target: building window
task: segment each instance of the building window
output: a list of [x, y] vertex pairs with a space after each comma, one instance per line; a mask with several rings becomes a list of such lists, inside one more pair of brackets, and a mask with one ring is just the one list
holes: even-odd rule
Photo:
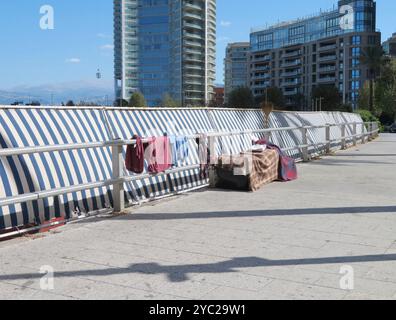
[[361, 36], [353, 36], [352, 39], [352, 45], [360, 45], [361, 43]]
[[361, 53], [360, 47], [355, 47], [357, 48], [352, 48], [352, 56], [354, 57], [358, 57], [362, 54]]
[[355, 58], [353, 58], [352, 61], [352, 66], [355, 67], [360, 65], [360, 60]]
[[290, 28], [289, 31], [289, 36], [292, 37], [300, 35], [303, 35], [305, 32], [305, 26], [297, 26], [299, 27]]
[[355, 91], [361, 90], [360, 89], [360, 82], [358, 81], [352, 81], [351, 85], [351, 89]]
[[351, 98], [353, 102], [356, 102], [357, 101], [359, 97], [359, 93], [357, 92], [352, 92], [351, 94]]
[[360, 70], [352, 70], [351, 73], [351, 78], [357, 79], [355, 78], [360, 78], [361, 74]]

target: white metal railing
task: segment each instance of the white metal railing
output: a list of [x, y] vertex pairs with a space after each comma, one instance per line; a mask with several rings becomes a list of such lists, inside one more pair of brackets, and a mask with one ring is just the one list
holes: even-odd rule
[[[0, 199], [0, 207], [48, 198], [81, 191], [109, 186], [113, 186], [113, 191], [114, 212], [121, 212], [125, 209], [124, 188], [124, 183], [183, 171], [197, 169], [200, 165], [194, 165], [184, 166], [168, 170], [157, 175], [149, 174], [144, 174], [129, 176], [124, 175], [123, 171], [124, 167], [123, 146], [136, 144], [136, 140], [113, 140], [113, 141], [58, 145], [14, 148], [0, 149], [0, 157], [5, 157], [20, 156], [38, 153], [55, 152], [60, 152], [68, 150], [75, 150], [111, 147], [112, 153], [112, 165], [113, 175], [111, 179], [83, 184], [71, 186], [8, 197]], [[351, 122], [353, 123], [331, 124], [315, 126], [291, 127], [273, 128], [257, 130], [249, 130], [234, 132], [217, 132], [208, 134], [209, 146], [211, 150], [216, 150], [216, 137], [227, 137], [252, 134], [257, 133], [262, 133], [269, 137], [273, 133], [278, 132], [293, 131], [300, 130], [302, 135], [302, 144], [297, 145], [289, 148], [284, 148], [283, 151], [300, 150], [303, 161], [309, 161], [309, 147], [325, 146], [324, 152], [329, 154], [333, 142], [341, 142], [341, 149], [347, 148], [347, 140], [350, 139], [355, 147], [359, 138], [364, 143], [379, 134], [379, 128], [377, 122]], [[308, 129], [325, 129], [326, 135], [325, 142], [315, 143], [308, 143]], [[340, 127], [342, 136], [336, 139], [331, 139], [331, 127]], [[352, 126], [352, 135], [346, 135], [346, 130], [347, 126]], [[201, 137], [201, 134], [193, 135], [186, 137], [189, 139], [195, 139]], [[361, 133], [356, 132], [359, 124], [362, 128]], [[149, 139], [143, 139], [146, 143]]]

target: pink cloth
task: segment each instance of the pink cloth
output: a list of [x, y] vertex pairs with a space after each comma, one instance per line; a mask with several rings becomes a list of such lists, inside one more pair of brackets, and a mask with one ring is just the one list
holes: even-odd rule
[[151, 137], [145, 145], [145, 159], [148, 164], [148, 171], [151, 173], [158, 173], [163, 172], [171, 168], [172, 164], [171, 152], [170, 145], [170, 141], [169, 137]]

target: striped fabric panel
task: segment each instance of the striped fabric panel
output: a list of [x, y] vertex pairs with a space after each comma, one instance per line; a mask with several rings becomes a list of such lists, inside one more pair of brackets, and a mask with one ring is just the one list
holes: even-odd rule
[[[73, 109], [0, 107], [0, 147], [4, 148], [103, 141], [119, 138], [130, 139], [135, 133], [144, 137], [163, 135], [190, 135], [203, 132], [207, 133], [215, 131], [239, 132], [243, 130], [262, 129], [264, 125], [264, 117], [261, 110], [251, 110], [165, 109], [153, 110], [113, 109], [89, 108]], [[0, 158], [0, 198], [51, 189], [109, 179], [112, 175], [110, 147], [100, 149], [79, 150]], [[112, 206], [111, 187], [80, 192], [18, 205], [13, 205], [0, 208], [0, 230], [7, 228], [47, 221], [54, 217], [70, 217], [76, 209], [87, 213]], [[198, 170], [187, 170], [167, 176], [159, 176], [126, 184], [127, 199], [131, 202], [165, 195], [171, 192], [200, 186], [208, 182], [200, 179]], [[336, 113], [308, 113], [274, 112], [270, 118], [270, 127], [277, 127], [312, 125], [323, 125], [327, 123], [343, 123], [347, 121], [362, 121], [359, 115]], [[251, 147], [251, 135], [219, 138], [218, 153], [238, 153]], [[291, 147], [302, 143], [301, 130], [293, 132], [272, 133], [271, 140], [283, 148]], [[190, 157], [182, 165], [199, 164], [196, 142], [191, 140], [189, 144], [190, 148]], [[313, 142], [324, 141], [323, 131], [313, 130], [309, 132], [309, 140]], [[332, 138], [340, 137], [341, 131], [337, 128], [332, 128]], [[300, 150], [288, 152], [294, 158], [301, 158]], [[264, 135], [254, 134], [258, 139]]]
[[[109, 179], [111, 175], [111, 158], [109, 149], [92, 149], [60, 152], [56, 152], [10, 157], [0, 159], [0, 198], [92, 182]], [[66, 110], [44, 109], [21, 109], [0, 109], [0, 143], [2, 148], [6, 148], [92, 142], [108, 140], [107, 131], [103, 124], [103, 116], [99, 110]], [[0, 208], [0, 229], [25, 225], [33, 223], [39, 224], [56, 217], [64, 217], [69, 218], [74, 211], [91, 212], [111, 206], [111, 193], [109, 188], [101, 188], [101, 189], [89, 190], [47, 199]]]
[[[308, 144], [315, 144], [315, 146], [309, 147], [309, 154], [312, 156], [318, 156], [321, 152], [325, 151], [326, 145], [326, 128], [311, 128], [307, 130], [308, 136]], [[323, 117], [322, 113], [314, 112], [298, 112], [296, 113], [301, 120], [302, 125], [307, 126], [320, 126], [325, 124], [325, 121]]]
[[[293, 147], [302, 143], [302, 135], [300, 130], [295, 130], [291, 131], [287, 131], [273, 132], [271, 135], [271, 141], [275, 144], [279, 146], [284, 149]], [[273, 112], [270, 116], [270, 128], [295, 127], [300, 127], [302, 124], [302, 120], [296, 113], [288, 112]], [[296, 159], [300, 159], [302, 156], [300, 149], [294, 149], [296, 150], [287, 151], [288, 155]]]
[[[240, 132], [246, 130], [257, 130], [264, 129], [265, 125], [265, 117], [261, 110], [235, 110], [231, 109], [227, 110], [223, 109], [213, 109], [209, 111], [209, 115], [216, 130], [220, 132]], [[252, 137], [260, 138], [264, 137], [264, 134], [254, 133], [256, 134], [248, 134], [229, 137], [222, 137], [218, 139], [219, 144], [217, 150], [218, 155], [224, 155], [237, 154], [252, 147]]]
[[[130, 139], [136, 134], [142, 137], [161, 136], [165, 134], [169, 135], [192, 135], [203, 132], [209, 133], [213, 130], [209, 119], [206, 110], [201, 109], [193, 110], [189, 109], [183, 110], [170, 110], [166, 109], [162, 110], [150, 110], [116, 109], [106, 111], [106, 113], [113, 138]], [[172, 174], [155, 176], [142, 180], [138, 180], [131, 182], [126, 185], [128, 201], [130, 202], [147, 199], [154, 197], [163, 196], [175, 191], [197, 187], [207, 183], [199, 178], [199, 169], [195, 170], [188, 170]], [[194, 140], [189, 140], [189, 158], [183, 163], [179, 163], [180, 166], [199, 164], [198, 151], [198, 146]], [[124, 167], [124, 175], [132, 176], [135, 174], [128, 172]], [[144, 172], [147, 173], [147, 165]], [[124, 158], [126, 149], [124, 147]]]

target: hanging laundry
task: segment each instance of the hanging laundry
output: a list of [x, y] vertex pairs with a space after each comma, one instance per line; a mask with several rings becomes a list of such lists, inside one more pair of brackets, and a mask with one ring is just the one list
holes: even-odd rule
[[187, 159], [189, 155], [188, 139], [184, 136], [169, 136], [171, 148], [172, 158], [172, 164], [173, 166], [177, 166], [179, 161], [180, 162], [181, 162]]
[[139, 174], [143, 173], [144, 169], [144, 148], [141, 137], [134, 135], [132, 139], [132, 140], [136, 140], [136, 144], [127, 146], [126, 157], [125, 161], [126, 169], [129, 171]]
[[144, 145], [145, 149], [144, 153], [145, 155], [145, 159], [148, 164], [148, 171], [155, 174], [162, 172], [171, 168], [172, 164], [170, 145], [170, 141], [169, 137], [166, 136], [162, 137], [155, 137], [149, 138], [148, 142]]
[[198, 152], [200, 164], [200, 178], [203, 179], [207, 179], [209, 176], [210, 151], [209, 149], [208, 142], [207, 143], [208, 138], [206, 134], [200, 134], [196, 141], [198, 145]]

